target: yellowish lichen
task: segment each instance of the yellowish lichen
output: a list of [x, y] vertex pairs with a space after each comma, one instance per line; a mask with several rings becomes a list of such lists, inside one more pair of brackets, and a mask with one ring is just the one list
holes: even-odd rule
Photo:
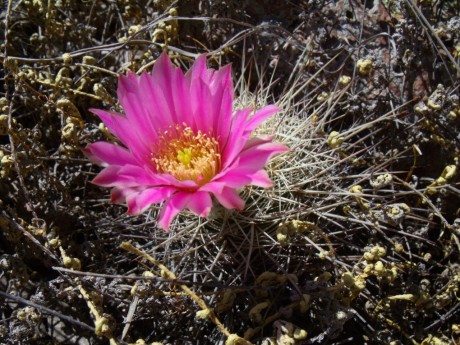
[[339, 79], [339, 83], [343, 86], [344, 86], [348, 85], [351, 81], [351, 77], [346, 75], [342, 75]]
[[359, 74], [364, 76], [369, 75], [370, 72], [372, 68], [372, 60], [370, 59], [359, 59], [356, 64], [357, 69]]
[[336, 148], [342, 144], [345, 140], [346, 139], [342, 137], [339, 132], [335, 131], [332, 131], [329, 135], [328, 139], [327, 140], [327, 144], [332, 148]]

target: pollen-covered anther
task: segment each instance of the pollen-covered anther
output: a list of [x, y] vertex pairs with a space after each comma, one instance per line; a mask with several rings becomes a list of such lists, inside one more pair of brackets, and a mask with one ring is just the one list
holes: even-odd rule
[[181, 181], [192, 180], [202, 185], [209, 182], [219, 171], [221, 163], [219, 144], [215, 138], [200, 131], [196, 133], [189, 127], [185, 125], [176, 125], [163, 133], [159, 138], [152, 151], [152, 155], [151, 160], [157, 172], [170, 174]]

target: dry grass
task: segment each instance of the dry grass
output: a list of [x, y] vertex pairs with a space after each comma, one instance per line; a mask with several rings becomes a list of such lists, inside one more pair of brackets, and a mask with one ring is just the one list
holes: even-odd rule
[[[352, 1], [324, 12], [322, 3], [283, 4], [290, 17], [269, 21], [262, 8], [230, 6], [224, 17], [218, 4], [196, 1], [180, 3], [131, 1], [55, 2], [10, 1], [5, 8], [3, 26], [10, 30], [2, 48], [4, 84], [2, 89], [0, 135], [1, 174], [0, 295], [0, 340], [6, 343], [123, 343], [220, 344], [256, 343], [263, 344], [446, 344], [458, 342], [459, 216], [458, 162], [460, 105], [458, 92], [459, 62], [458, 6], [451, 2], [416, 5], [410, 0], [388, 7], [365, 8]], [[186, 70], [199, 52], [208, 51], [209, 64], [215, 67], [233, 61], [236, 93], [235, 108], [277, 103], [283, 110], [258, 129], [259, 134], [272, 134], [292, 150], [274, 158], [266, 168], [275, 184], [270, 190], [248, 187], [240, 191], [247, 204], [243, 212], [228, 211], [216, 205], [209, 220], [182, 213], [167, 234], [156, 226], [157, 207], [138, 217], [125, 216], [125, 206], [108, 205], [108, 192], [88, 183], [98, 170], [85, 159], [79, 150], [92, 141], [113, 139], [88, 111], [89, 107], [116, 109], [116, 76], [128, 69], [138, 71], [149, 70], [163, 48]], [[372, 69], [359, 68], [370, 61]], [[190, 13], [200, 3], [200, 13]]]

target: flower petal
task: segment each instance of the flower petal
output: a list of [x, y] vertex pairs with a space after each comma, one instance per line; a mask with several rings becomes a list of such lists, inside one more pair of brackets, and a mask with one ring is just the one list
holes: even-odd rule
[[244, 123], [246, 122], [247, 118], [251, 111], [248, 107], [247, 109], [237, 111], [232, 119], [231, 126], [230, 134], [226, 142], [220, 144], [223, 145], [222, 152], [222, 168], [224, 169], [230, 165], [241, 151], [244, 146], [247, 139], [248, 135], [244, 136], [244, 132], [245, 128]]
[[242, 150], [230, 166], [228, 166], [213, 178], [213, 182], [217, 182], [222, 183], [232, 188], [240, 188], [247, 184], [255, 185], [264, 188], [271, 187], [272, 183], [266, 172], [263, 169], [270, 158], [277, 153], [288, 151], [287, 147], [279, 143], [274, 143], [271, 141], [271, 137], [256, 137], [248, 140]]
[[214, 71], [210, 69], [207, 69], [206, 60], [206, 54], [202, 54], [198, 56], [190, 70], [186, 73], [185, 77], [191, 82], [198, 79], [204, 81], [204, 82], [209, 84], [210, 81], [214, 73], [213, 74]]
[[211, 197], [208, 192], [194, 192], [190, 197], [190, 199], [186, 206], [189, 210], [196, 214], [202, 217], [207, 217], [212, 207], [212, 201]]
[[115, 113], [99, 109], [90, 109], [90, 111], [97, 115], [104, 123], [111, 133], [113, 133], [125, 146], [129, 146], [130, 141], [132, 141], [132, 131], [129, 130], [129, 122], [127, 118], [120, 114]]
[[225, 145], [223, 152], [223, 169], [227, 168], [231, 164], [232, 164], [237, 155], [240, 153], [249, 137], [250, 133], [263, 121], [275, 113], [279, 108], [270, 104], [257, 112], [248, 121], [247, 119], [251, 110], [249, 109], [239, 110], [233, 117], [231, 127], [231, 133]]
[[236, 163], [239, 169], [246, 169], [256, 171], [262, 169], [266, 164], [270, 158], [274, 155], [278, 153], [289, 151], [289, 150], [285, 145], [265, 139], [261, 138], [251, 138], [247, 143], [244, 150], [240, 154]]
[[172, 106], [165, 98], [164, 93], [160, 85], [156, 81], [154, 77], [145, 73], [140, 76], [140, 87], [143, 91], [144, 107], [155, 131], [159, 134], [159, 132], [168, 128], [174, 124], [172, 117]]
[[219, 119], [214, 121], [213, 132], [220, 144], [224, 147], [224, 145], [227, 141], [230, 134], [230, 130], [232, 121], [232, 113], [233, 95], [232, 93], [224, 92], [220, 101], [220, 109], [218, 112]]
[[231, 75], [231, 66], [227, 65], [215, 73], [212, 79], [210, 87], [211, 95], [212, 127], [212, 131], [215, 136], [221, 139], [222, 143], [226, 141], [229, 134], [230, 126], [232, 117], [233, 95], [233, 85]]
[[154, 119], [155, 118], [149, 111], [150, 100], [151, 96], [149, 92], [148, 96], [146, 90], [141, 84], [141, 80], [145, 78], [146, 74], [138, 78], [133, 72], [128, 72], [128, 76], [121, 75], [119, 80], [118, 89], [118, 97], [121, 104], [132, 129], [135, 129], [139, 136], [153, 141], [156, 137], [156, 133]]
[[186, 192], [180, 192], [171, 196], [166, 202], [161, 211], [159, 215], [158, 222], [159, 226], [166, 231], [169, 231], [169, 229], [172, 219], [185, 207], [188, 202], [190, 198], [190, 193]]
[[174, 108], [178, 118], [179, 124], [185, 123], [189, 126], [194, 130], [196, 130], [195, 121], [195, 117], [191, 110], [191, 104], [190, 83], [185, 77], [183, 73], [179, 68], [175, 68], [171, 74], [171, 82], [173, 86], [172, 91], [173, 92]]
[[134, 187], [134, 188], [127, 187], [123, 187], [119, 188], [118, 187], [114, 187], [111, 191], [111, 197], [110, 202], [116, 204], [118, 204], [126, 202], [126, 198], [130, 195], [135, 193], [139, 193], [139, 188]]
[[239, 197], [237, 191], [231, 188], [227, 187], [223, 187], [221, 191], [219, 193], [217, 190], [213, 194], [216, 198], [220, 204], [222, 204], [225, 208], [230, 209], [235, 209], [240, 210], [240, 211], [244, 209], [245, 201]]
[[128, 150], [119, 146], [105, 142], [95, 142], [97, 143], [90, 144], [83, 150], [84, 154], [92, 161], [97, 164], [104, 166], [107, 166], [111, 164], [117, 165], [132, 164], [137, 164], [134, 158]]
[[118, 173], [121, 168], [121, 166], [115, 165], [109, 165], [109, 166], [105, 168], [91, 181], [92, 183], [100, 186], [107, 187], [117, 186]]
[[[180, 100], [175, 100], [175, 80], [177, 77], [178, 73], [176, 73], [175, 68], [168, 56], [167, 53], [163, 53], [158, 59], [155, 64], [152, 70], [152, 75], [149, 79], [150, 81], [158, 85], [158, 89], [162, 91], [165, 100], [170, 109], [170, 113], [172, 124], [180, 124], [183, 122], [176, 112], [175, 104]], [[177, 71], [182, 74], [181, 70]]]
[[196, 129], [204, 133], [210, 133], [214, 125], [214, 119], [212, 105], [212, 97], [211, 92], [208, 85], [204, 81], [200, 79], [193, 80], [190, 87], [191, 103], [191, 110], [194, 115], [196, 127]]
[[232, 93], [233, 95], [233, 82], [231, 72], [231, 64], [228, 64], [213, 73], [210, 82], [210, 87], [212, 91], [216, 88], [222, 88]]
[[243, 187], [246, 185], [252, 185], [264, 188], [270, 188], [273, 184], [265, 170], [262, 169], [255, 172], [251, 170], [247, 170], [236, 168], [225, 173], [220, 177], [216, 179], [216, 182], [219, 182], [228, 187], [238, 189]]
[[157, 61], [153, 68], [151, 76], [147, 74], [141, 75], [141, 87], [145, 93], [146, 106], [149, 108], [149, 113], [155, 117], [156, 127], [165, 130], [170, 126], [185, 123], [194, 130], [196, 130], [194, 123], [195, 119], [191, 110], [190, 91], [190, 81], [186, 78], [181, 70], [173, 65], [169, 59], [166, 53], [163, 53]]
[[128, 119], [122, 115], [98, 109], [89, 109], [94, 113], [100, 117], [107, 127], [125, 146], [129, 148], [134, 157], [140, 161], [144, 161], [148, 157], [149, 147], [146, 141], [149, 139], [139, 135], [133, 127]]
[[165, 200], [171, 196], [177, 189], [173, 187], [161, 187], [157, 188], [150, 188], [146, 189], [141, 192], [134, 195], [132, 194], [127, 197], [128, 210], [127, 213], [133, 215], [138, 215], [142, 213], [153, 204], [161, 202]]
[[217, 137], [221, 137], [225, 142], [231, 119], [233, 95], [233, 85], [231, 75], [231, 65], [226, 66], [217, 71], [206, 68], [206, 59], [205, 55], [200, 55], [186, 76], [190, 83], [190, 99], [194, 116], [197, 123], [196, 129], [206, 133], [211, 133]]
[[102, 170], [93, 180], [92, 183], [100, 186], [109, 187], [127, 187], [150, 186], [162, 185], [165, 181], [159, 176], [149, 174], [147, 170], [137, 165], [131, 165], [127, 164], [122, 166], [116, 165], [110, 165]]
[[274, 105], [268, 105], [257, 111], [249, 120], [246, 125], [246, 127], [245, 131], [247, 131], [251, 132], [255, 129], [265, 120], [270, 117], [275, 113], [282, 109]]

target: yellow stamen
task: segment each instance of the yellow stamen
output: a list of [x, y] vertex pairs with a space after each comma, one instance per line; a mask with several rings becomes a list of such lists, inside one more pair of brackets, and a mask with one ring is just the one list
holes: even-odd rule
[[192, 151], [190, 148], [186, 148], [182, 151], [179, 151], [177, 155], [177, 160], [186, 166], [187, 168], [190, 167], [190, 163], [192, 158]]
[[215, 138], [200, 131], [194, 133], [192, 129], [183, 124], [183, 126], [177, 125], [166, 130], [158, 139], [152, 150], [151, 161], [158, 173], [167, 173], [182, 181], [187, 180], [192, 180], [202, 185], [210, 181], [217, 173], [220, 169], [220, 155], [219, 144]]

